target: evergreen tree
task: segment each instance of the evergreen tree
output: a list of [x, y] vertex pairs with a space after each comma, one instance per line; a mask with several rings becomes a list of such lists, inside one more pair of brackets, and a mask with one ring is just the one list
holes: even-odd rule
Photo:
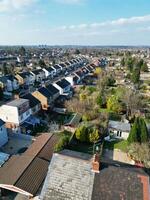
[[141, 143], [149, 142], [148, 141], [148, 132], [146, 124], [143, 118], [140, 118], [140, 125], [141, 135], [140, 140], [141, 138]]
[[146, 63], [142, 63], [144, 64], [141, 66], [141, 71], [146, 72], [148, 72], [148, 67]]
[[138, 127], [139, 129], [138, 122], [138, 118], [136, 118], [130, 132], [128, 139], [127, 139], [129, 144], [136, 142], [140, 142], [137, 140], [139, 140], [138, 135]]
[[134, 84], [135, 84], [139, 83], [140, 77], [140, 69], [138, 68], [134, 68], [133, 71], [131, 78]]
[[123, 57], [121, 61], [121, 64], [124, 68], [125, 64], [125, 58]]
[[19, 54], [22, 56], [25, 56], [26, 52], [26, 50], [22, 45], [19, 50]]
[[139, 143], [144, 143], [148, 141], [148, 132], [145, 122], [143, 118], [137, 117], [135, 120], [130, 132], [128, 139], [128, 142], [129, 144], [138, 142]]
[[45, 63], [44, 60], [40, 59], [39, 62], [39, 66], [43, 68], [47, 65]]

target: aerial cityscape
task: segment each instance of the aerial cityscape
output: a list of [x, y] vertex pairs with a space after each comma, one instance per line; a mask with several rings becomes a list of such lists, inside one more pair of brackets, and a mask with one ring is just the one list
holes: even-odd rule
[[134, 0], [130, 1], [108, 0], [0, 0], [0, 126], [0, 200], [150, 200], [150, 63], [150, 1]]

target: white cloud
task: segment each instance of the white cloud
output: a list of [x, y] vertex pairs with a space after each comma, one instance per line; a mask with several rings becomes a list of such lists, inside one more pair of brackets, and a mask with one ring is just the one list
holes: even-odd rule
[[5, 12], [19, 9], [25, 6], [29, 6], [30, 5], [37, 0], [0, 0], [0, 12]]
[[142, 16], [127, 18], [121, 18], [117, 20], [116, 20], [109, 22], [113, 25], [121, 25], [132, 24], [136, 24], [144, 22], [150, 22], [150, 15], [144, 15], [146, 16]]
[[81, 24], [75, 25], [65, 26], [65, 30], [74, 29], [88, 29], [86, 28], [93, 29], [98, 29], [102, 27], [104, 28], [108, 27], [112, 26], [111, 27], [121, 26], [125, 27], [123, 26], [127, 25], [125, 26], [130, 25], [142, 24], [145, 23], [150, 22], [150, 15], [146, 15], [144, 16], [140, 16], [128, 18], [120, 18], [115, 20], [109, 21], [100, 22], [100, 23], [97, 22], [89, 24]]
[[83, 0], [54, 0], [60, 3], [67, 4], [81, 4], [85, 1]]

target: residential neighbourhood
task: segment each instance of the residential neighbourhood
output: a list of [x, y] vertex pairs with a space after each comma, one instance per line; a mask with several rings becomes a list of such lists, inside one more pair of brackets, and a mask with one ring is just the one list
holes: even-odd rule
[[104, 0], [45, 0], [0, 0], [0, 137], [0, 200], [150, 200], [150, 33], [150, 0], [128, 0], [124, 1]]
[[[73, 199], [85, 199], [89, 200], [106, 199], [114, 199], [149, 200], [149, 184], [150, 150], [148, 145], [150, 133], [149, 106], [148, 99], [132, 80], [127, 85], [125, 79], [131, 79], [127, 76], [128, 70], [125, 65], [123, 68], [125, 57], [115, 60], [115, 64], [112, 66], [109, 56], [104, 56], [89, 58], [85, 54], [64, 63], [59, 63], [54, 65], [44, 64], [44, 66], [31, 69], [34, 65], [13, 75], [9, 74], [1, 76], [1, 89], [0, 124], [1, 128], [0, 139], [0, 199], [44, 199], [42, 200], [56, 199], [68, 200]], [[117, 57], [114, 49], [111, 57]], [[136, 133], [138, 129], [138, 137], [131, 135]], [[124, 75], [121, 74], [120, 68], [124, 70]], [[139, 102], [142, 97], [144, 104]], [[132, 142], [133, 141], [140, 141], [140, 143]], [[140, 152], [142, 148], [145, 153]], [[147, 63], [147, 56], [145, 60]]]

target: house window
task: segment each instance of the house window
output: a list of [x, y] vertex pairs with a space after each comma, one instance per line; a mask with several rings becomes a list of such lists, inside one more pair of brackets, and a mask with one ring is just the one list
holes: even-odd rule
[[119, 135], [119, 131], [117, 131], [117, 137], [119, 137], [120, 133]]
[[120, 137], [122, 137], [122, 132], [120, 130]]

